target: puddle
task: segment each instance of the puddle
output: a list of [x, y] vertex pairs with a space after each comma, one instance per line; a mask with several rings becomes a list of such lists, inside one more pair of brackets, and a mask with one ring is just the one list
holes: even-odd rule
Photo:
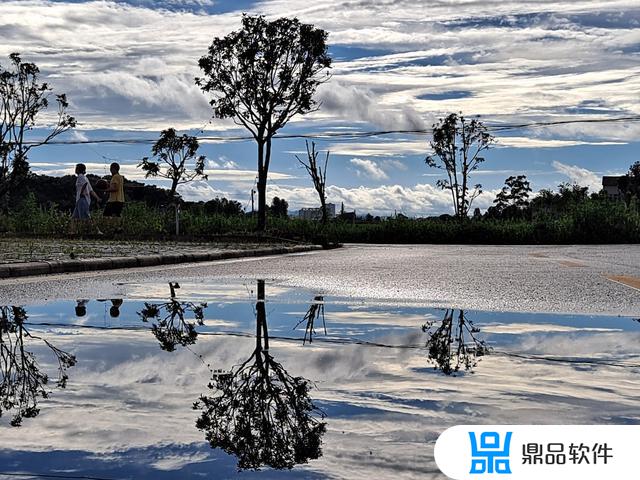
[[216, 284], [133, 285], [128, 298], [61, 301], [38, 305], [0, 307], [0, 368], [4, 374], [0, 388], [0, 471], [33, 476], [48, 474], [78, 478], [151, 478], [234, 477], [240, 469], [243, 476], [275, 477], [387, 477], [442, 478], [433, 461], [433, 444], [441, 431], [456, 424], [539, 424], [639, 423], [637, 378], [640, 371], [640, 323], [633, 318], [487, 312], [390, 306], [325, 296], [318, 292], [280, 286], [270, 281], [229, 281]]

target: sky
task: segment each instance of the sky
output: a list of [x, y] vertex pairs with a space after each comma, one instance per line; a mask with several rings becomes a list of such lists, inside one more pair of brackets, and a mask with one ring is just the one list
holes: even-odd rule
[[[242, 13], [262, 14], [271, 19], [291, 15], [326, 30], [333, 63], [331, 80], [320, 87], [315, 95], [321, 106], [318, 112], [295, 118], [280, 132], [284, 135], [366, 131], [427, 129], [452, 111], [478, 117], [488, 125], [640, 116], [640, 4], [635, 0], [514, 1], [510, 0], [320, 0], [313, 2], [298, 0], [164, 0], [92, 1], [26, 0], [0, 2], [0, 64], [7, 66], [7, 55], [19, 51], [25, 61], [35, 62], [56, 93], [66, 92], [77, 127], [66, 139], [157, 138], [161, 130], [172, 127], [186, 133], [215, 136], [247, 135], [231, 121], [213, 119], [208, 97], [193, 82], [200, 73], [197, 62], [214, 39], [239, 28]], [[572, 181], [598, 191], [602, 176], [622, 174], [639, 158], [640, 122], [582, 123], [524, 129], [501, 134], [471, 182], [483, 184], [484, 192], [473, 207], [489, 207], [508, 175], [526, 174], [534, 191]], [[317, 139], [317, 149], [330, 152], [327, 200], [362, 214], [425, 216], [451, 212], [450, 195], [435, 186], [444, 173], [425, 164], [430, 139], [427, 134], [400, 134], [367, 138]], [[206, 156], [209, 179], [182, 186], [180, 193], [188, 200], [207, 200], [221, 195], [237, 200], [250, 209], [250, 192], [255, 182], [257, 155], [251, 141], [203, 142], [199, 151]], [[30, 156], [32, 171], [57, 175], [71, 173], [76, 162], [86, 162], [90, 174], [107, 175], [110, 161], [120, 161], [126, 178], [145, 179], [136, 164], [151, 152], [148, 144], [96, 144], [88, 145], [53, 145], [33, 149]], [[305, 155], [304, 139], [275, 139], [267, 196], [286, 198], [291, 210], [320, 204], [307, 174], [295, 157]], [[44, 115], [39, 123], [45, 126], [52, 116]]]

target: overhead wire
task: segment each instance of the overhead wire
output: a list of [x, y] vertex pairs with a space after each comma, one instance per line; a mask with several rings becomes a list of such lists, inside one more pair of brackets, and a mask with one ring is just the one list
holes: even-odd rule
[[[313, 133], [285, 134], [275, 135], [273, 139], [356, 139], [395, 135], [421, 135], [433, 133], [433, 128], [423, 129], [374, 130], [351, 132], [338, 132], [332, 131]], [[612, 118], [592, 118], [544, 121], [522, 123], [486, 124], [487, 132], [503, 132], [533, 128], [551, 127], [575, 124], [599, 124], [603, 123], [640, 122], [640, 115]], [[100, 139], [84, 139], [52, 140], [45, 145], [69, 145], [114, 144], [134, 145], [153, 144], [157, 140], [149, 138], [115, 138], [109, 139], [104, 138]], [[224, 136], [201, 135], [195, 137], [200, 141], [208, 141], [224, 143], [253, 140], [253, 136], [248, 135]], [[40, 141], [26, 141], [25, 144], [39, 144]]]

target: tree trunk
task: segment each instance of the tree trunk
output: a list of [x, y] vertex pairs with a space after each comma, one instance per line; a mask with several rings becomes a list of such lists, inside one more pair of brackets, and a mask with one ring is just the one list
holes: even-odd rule
[[257, 184], [258, 196], [258, 221], [257, 230], [262, 232], [266, 229], [267, 217], [266, 219], [267, 208], [266, 195], [268, 172], [271, 153], [271, 139], [267, 138], [264, 142], [258, 142], [258, 180]]
[[264, 280], [257, 280], [256, 323], [256, 358], [259, 362], [259, 366], [263, 369], [267, 367], [269, 364], [263, 365], [263, 351], [266, 350], [268, 355], [268, 340], [265, 339], [266, 343], [263, 348], [263, 339], [262, 335], [263, 329], [266, 333], [266, 317], [265, 294], [265, 284]]
[[178, 178], [174, 178], [173, 180], [172, 178], [172, 183], [170, 191], [170, 195], [172, 199], [175, 196], [178, 184]]
[[320, 201], [321, 199], [322, 219], [322, 224], [325, 225], [326, 225], [327, 221], [327, 215], [326, 200], [321, 194]]
[[263, 232], [266, 228], [266, 211], [267, 207], [266, 200], [266, 175], [260, 172], [257, 184], [258, 196], [258, 220], [257, 231]]
[[264, 231], [266, 227], [266, 179], [263, 174], [264, 168], [264, 142], [259, 141], [257, 142], [258, 150], [258, 179], [257, 183], [258, 199], [258, 218], [257, 231]]

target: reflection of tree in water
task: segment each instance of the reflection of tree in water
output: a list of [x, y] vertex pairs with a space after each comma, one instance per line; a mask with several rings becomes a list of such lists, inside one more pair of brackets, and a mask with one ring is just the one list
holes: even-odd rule
[[294, 330], [298, 328], [301, 324], [305, 323], [305, 335], [303, 341], [303, 345], [307, 342], [312, 343], [314, 334], [316, 333], [315, 328], [315, 321], [322, 317], [322, 324], [325, 336], [327, 334], [324, 311], [324, 300], [323, 296], [316, 296], [302, 320], [295, 325]]
[[[208, 305], [204, 303], [198, 304], [190, 302], [181, 302], [176, 299], [175, 289], [180, 288], [178, 284], [170, 282], [171, 299], [167, 302], [159, 304], [145, 302], [145, 308], [138, 312], [143, 322], [153, 322], [151, 331], [159, 341], [162, 349], [170, 352], [174, 351], [177, 345], [185, 346], [195, 344], [197, 337], [196, 325], [204, 326], [204, 310]], [[194, 321], [185, 320], [185, 315], [193, 314]]]
[[227, 374], [214, 375], [208, 387], [215, 393], [211, 396], [203, 396], [193, 406], [203, 412], [195, 425], [204, 432], [212, 448], [219, 448], [238, 457], [238, 469], [258, 469], [265, 465], [277, 469], [290, 469], [294, 466], [321, 457], [321, 441], [327, 425], [321, 420], [324, 416], [313, 403], [309, 395], [311, 384], [310, 380], [289, 375], [281, 364], [275, 361], [269, 351], [269, 340], [265, 307], [265, 281], [258, 281], [258, 300], [256, 306], [256, 347], [250, 358]]
[[26, 350], [25, 341], [40, 340], [50, 349], [57, 359], [58, 363], [58, 377], [56, 383], [58, 388], [65, 388], [68, 380], [66, 369], [75, 365], [76, 360], [74, 356], [57, 348], [45, 339], [31, 334], [24, 325], [28, 317], [24, 308], [12, 306], [1, 306], [0, 311], [0, 368], [2, 375], [2, 382], [0, 386], [0, 417], [5, 412], [14, 411], [13, 417], [11, 421], [11, 426], [20, 426], [24, 418], [33, 418], [39, 414], [38, 401], [39, 397], [48, 399], [49, 393], [47, 386], [50, 378], [41, 371], [34, 354]]
[[426, 345], [429, 360], [435, 363], [435, 368], [440, 370], [447, 375], [454, 375], [461, 369], [472, 372], [473, 367], [477, 366], [478, 358], [488, 354], [490, 350], [483, 340], [479, 340], [475, 335], [481, 331], [474, 326], [472, 321], [466, 318], [464, 310], [460, 310], [456, 318], [454, 309], [446, 310], [443, 321], [437, 326], [438, 321], [432, 320], [423, 325], [422, 330], [429, 335]]

